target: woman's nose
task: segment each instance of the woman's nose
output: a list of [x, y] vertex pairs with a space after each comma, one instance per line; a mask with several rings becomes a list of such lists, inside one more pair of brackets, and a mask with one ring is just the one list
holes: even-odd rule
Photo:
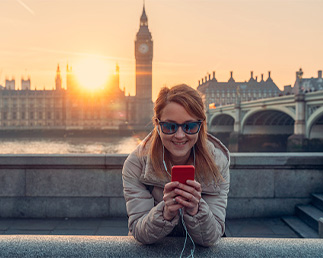
[[175, 137], [180, 138], [185, 137], [185, 134], [181, 126], [179, 126], [179, 127], [175, 134]]

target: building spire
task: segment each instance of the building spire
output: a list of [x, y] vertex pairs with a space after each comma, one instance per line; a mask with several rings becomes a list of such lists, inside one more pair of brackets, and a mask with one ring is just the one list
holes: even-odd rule
[[140, 26], [148, 26], [148, 20], [145, 10], [145, 0], [143, 3], [143, 9], [142, 14], [140, 20]]
[[56, 90], [61, 90], [62, 88], [62, 79], [61, 77], [59, 64], [58, 63], [57, 68], [55, 82]]

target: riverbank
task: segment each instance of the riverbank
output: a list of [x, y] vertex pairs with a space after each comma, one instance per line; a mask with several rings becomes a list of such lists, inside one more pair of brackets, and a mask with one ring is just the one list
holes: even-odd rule
[[27, 137], [36, 138], [46, 138], [57, 137], [64, 138], [83, 137], [87, 138], [88, 137], [93, 137], [98, 138], [96, 137], [119, 136], [126, 136], [143, 135], [147, 135], [149, 132], [149, 130], [137, 130], [128, 128], [130, 129], [115, 129], [97, 130], [93, 129], [89, 130], [63, 130], [58, 129], [38, 130], [39, 129], [31, 130], [0, 130], [0, 138], [29, 138]]

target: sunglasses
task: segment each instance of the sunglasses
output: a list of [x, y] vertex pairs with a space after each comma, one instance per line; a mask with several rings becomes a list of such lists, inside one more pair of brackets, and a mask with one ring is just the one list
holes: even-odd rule
[[181, 127], [184, 133], [192, 135], [198, 133], [200, 129], [202, 122], [202, 121], [187, 122], [182, 124], [179, 124], [171, 122], [162, 122], [157, 119], [163, 133], [168, 135], [175, 134], [179, 128], [180, 127]]

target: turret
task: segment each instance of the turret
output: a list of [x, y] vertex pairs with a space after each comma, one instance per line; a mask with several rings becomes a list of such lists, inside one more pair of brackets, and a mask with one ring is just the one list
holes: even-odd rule
[[235, 82], [235, 80], [233, 78], [233, 71], [230, 71], [230, 80], [229, 78], [228, 82]]
[[62, 88], [62, 79], [61, 77], [59, 64], [58, 63], [57, 68], [55, 80], [55, 84], [56, 88], [54, 89], [58, 90], [61, 90]]

